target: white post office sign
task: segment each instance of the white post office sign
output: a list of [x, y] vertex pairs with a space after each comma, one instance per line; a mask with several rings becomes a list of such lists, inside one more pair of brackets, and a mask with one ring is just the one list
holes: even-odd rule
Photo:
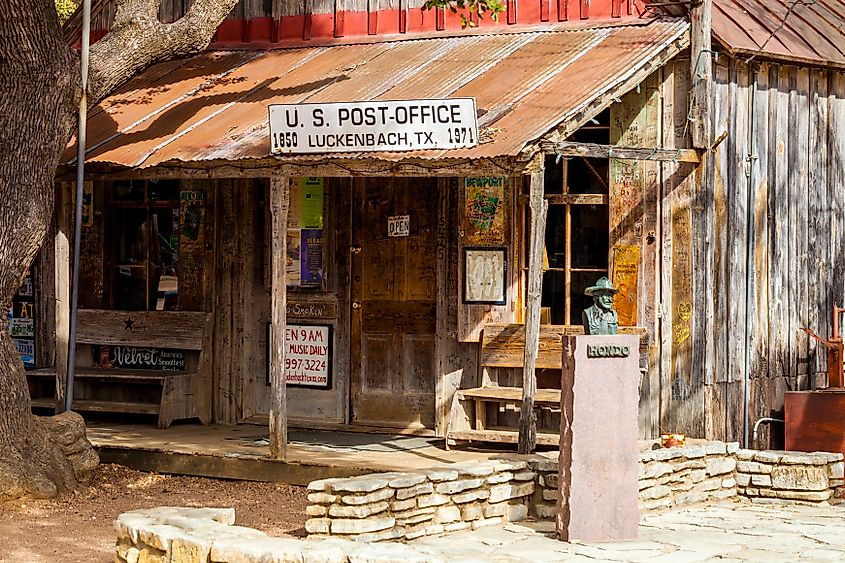
[[269, 105], [270, 154], [292, 154], [385, 151], [439, 150], [475, 147], [478, 143], [475, 98], [442, 99]]

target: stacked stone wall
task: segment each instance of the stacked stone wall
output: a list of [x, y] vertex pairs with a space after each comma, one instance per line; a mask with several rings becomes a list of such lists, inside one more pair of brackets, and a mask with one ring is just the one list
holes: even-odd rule
[[[522, 460], [494, 460], [486, 462], [458, 464], [414, 472], [374, 474], [348, 478], [316, 481], [310, 484], [307, 528], [311, 542], [269, 537], [257, 530], [234, 526], [234, 509], [158, 508], [133, 511], [121, 515], [117, 521], [117, 563], [238, 562], [276, 560], [289, 554], [293, 560], [341, 560], [350, 553], [366, 558], [366, 542], [409, 539], [525, 519], [530, 516], [542, 520], [554, 518], [558, 487], [558, 464], [556, 451]], [[757, 502], [796, 501], [826, 503], [845, 498], [845, 464], [841, 453], [810, 453], [740, 450], [735, 443], [707, 442], [683, 447], [642, 451], [640, 458], [640, 500], [642, 511], [667, 509], [688, 504], [743, 495]], [[398, 561], [411, 553], [396, 554]]]
[[320, 480], [309, 484], [306, 530], [310, 537], [340, 536], [361, 541], [402, 540], [434, 535], [521, 520], [528, 516], [528, 504], [535, 491], [536, 472], [531, 469], [526, 461], [491, 461], [478, 463], [455, 464], [440, 468], [403, 473], [385, 473], [346, 478]]
[[639, 466], [639, 491], [640, 509], [644, 511], [669, 508], [702, 502], [709, 500], [722, 500], [736, 496], [737, 492], [735, 476], [736, 461], [733, 455], [738, 449], [738, 444], [715, 441], [678, 447], [649, 450], [641, 452]]
[[843, 478], [843, 453], [808, 453], [773, 451], [740, 450], [736, 453], [737, 463], [736, 477], [739, 493], [758, 502], [764, 502], [768, 499], [814, 502], [825, 502], [845, 497], [845, 488]]
[[529, 507], [529, 514], [539, 520], [551, 520], [555, 518], [559, 481], [558, 452], [550, 452], [546, 454], [539, 454], [529, 462], [529, 468], [537, 474], [537, 486]]

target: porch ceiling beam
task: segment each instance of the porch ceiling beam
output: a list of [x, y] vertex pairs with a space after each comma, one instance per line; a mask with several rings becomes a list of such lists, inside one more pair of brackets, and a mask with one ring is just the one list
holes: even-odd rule
[[566, 157], [613, 158], [628, 160], [642, 160], [683, 162], [699, 164], [700, 160], [698, 151], [691, 149], [681, 149], [633, 147], [564, 141], [546, 143], [542, 145], [544, 151]]
[[[407, 159], [400, 161], [393, 161], [373, 159], [331, 159], [295, 162], [272, 159], [257, 161], [231, 161], [167, 163], [148, 168], [124, 169], [113, 169], [105, 164], [100, 165], [94, 164], [88, 166], [87, 176], [91, 179], [181, 178], [185, 179], [258, 178], [265, 178], [272, 174], [293, 177], [311, 176], [318, 177], [379, 177], [402, 176], [450, 177], [467, 176], [518, 176], [530, 172], [531, 163], [522, 158], [510, 157], [493, 157], [482, 159], [461, 159], [457, 158], [433, 159]], [[72, 174], [71, 170], [60, 170], [59, 180], [66, 174]]]

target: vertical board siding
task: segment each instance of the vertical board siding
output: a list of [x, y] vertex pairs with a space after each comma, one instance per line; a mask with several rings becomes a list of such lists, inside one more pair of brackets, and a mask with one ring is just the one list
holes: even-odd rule
[[[829, 248], [825, 243], [829, 209], [827, 203], [827, 155], [824, 149], [827, 144], [827, 72], [814, 69], [810, 71], [809, 89], [809, 138], [806, 157], [808, 162], [816, 161], [817, 165], [809, 167], [808, 174], [808, 274], [808, 324], [811, 329], [825, 334], [829, 333], [827, 309], [827, 273], [829, 269]], [[814, 339], [809, 339], [809, 387], [814, 388], [825, 385], [825, 349]]]
[[216, 422], [232, 424], [254, 414], [252, 397], [244, 394], [266, 379], [265, 324], [269, 316], [269, 296], [264, 286], [263, 239], [264, 212], [259, 191], [265, 189], [261, 183], [248, 180], [220, 180], [216, 192], [216, 257], [214, 303], [215, 326], [213, 349], [213, 376], [214, 392], [213, 417]]
[[845, 182], [845, 73], [837, 72], [829, 75], [828, 118], [828, 194], [831, 210], [829, 227], [830, 231], [831, 251], [829, 289], [830, 293], [829, 306], [834, 304], [845, 305], [845, 260], [841, 258], [845, 243]]
[[[762, 416], [782, 416], [783, 394], [786, 390], [823, 388], [826, 384], [825, 352], [800, 329], [807, 326], [825, 338], [831, 335], [830, 309], [834, 301], [842, 304], [845, 269], [839, 250], [843, 244], [845, 164], [845, 73], [766, 63], [750, 67], [741, 60], [715, 65], [716, 80], [714, 113], [715, 137], [726, 131], [729, 136], [715, 149], [713, 177], [710, 181], [714, 206], [702, 206], [701, 223], [713, 222], [706, 230], [711, 253], [713, 282], [710, 286], [696, 285], [696, 306], [712, 292], [713, 314], [705, 317], [713, 342], [713, 356], [705, 354], [707, 413], [706, 437], [740, 441], [743, 435], [743, 397], [746, 325], [750, 333], [750, 369], [748, 387], [751, 426]], [[763, 427], [754, 448], [777, 447], [780, 429]], [[752, 257], [748, 257], [747, 236], [751, 236]], [[750, 307], [748, 324], [745, 315], [746, 303]], [[706, 345], [697, 337], [696, 345]]]
[[729, 329], [728, 336], [728, 393], [729, 410], [726, 414], [726, 435], [731, 436], [741, 436], [743, 431], [744, 398], [743, 391], [746, 357], [747, 330], [753, 330], [746, 311], [747, 283], [753, 283], [752, 273], [748, 271], [747, 250], [749, 228], [748, 203], [750, 104], [750, 74], [746, 65], [739, 65], [732, 61], [732, 92], [734, 96], [732, 107], [733, 126], [732, 130], [733, 146], [730, 154], [732, 178], [728, 185], [729, 211], [728, 242], [729, 246], [728, 301], [731, 305], [728, 314]]
[[[755, 420], [762, 416], [768, 416], [765, 410], [771, 401], [769, 379], [769, 294], [769, 184], [765, 166], [768, 161], [769, 119], [753, 120], [753, 130], [749, 133], [752, 145], [750, 149], [750, 165], [753, 208], [754, 209], [752, 239], [754, 252], [752, 274], [752, 312], [754, 320], [754, 328], [751, 332], [751, 345], [749, 395], [750, 418]], [[757, 69], [752, 69], [752, 115], [768, 116], [769, 112], [769, 66], [763, 65]]]

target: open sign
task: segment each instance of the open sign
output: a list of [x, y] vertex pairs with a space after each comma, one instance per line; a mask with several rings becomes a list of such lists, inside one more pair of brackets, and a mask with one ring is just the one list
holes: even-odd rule
[[410, 235], [410, 220], [409, 215], [401, 215], [399, 216], [392, 216], [388, 217], [388, 237], [405, 237]]

